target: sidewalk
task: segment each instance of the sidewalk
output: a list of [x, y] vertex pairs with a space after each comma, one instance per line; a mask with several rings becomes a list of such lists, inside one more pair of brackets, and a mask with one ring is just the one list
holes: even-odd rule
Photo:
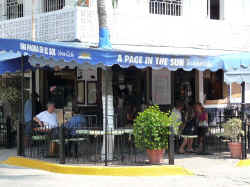
[[7, 160], [8, 158], [12, 156], [16, 156], [17, 155], [17, 151], [16, 148], [8, 149], [2, 148], [1, 146], [0, 151], [0, 162]]
[[[215, 157], [214, 155], [210, 156], [186, 155], [176, 155], [175, 163], [188, 169], [192, 170], [195, 174], [195, 176], [177, 176], [155, 177], [111, 177], [95, 176], [73, 175], [65, 175], [30, 169], [9, 166], [0, 164], [0, 186], [17, 187], [15, 186], [24, 187], [30, 187], [37, 186], [41, 187], [46, 186], [62, 187], [63, 186], [67, 187], [74, 186], [91, 186], [114, 187], [118, 186], [123, 187], [129, 187], [133, 186], [140, 187], [164, 187], [168, 186], [177, 187], [181, 186], [196, 187], [238, 187], [236, 186], [245, 187], [250, 187], [250, 167], [239, 168], [234, 165], [239, 161], [234, 159]], [[16, 152], [16, 149], [6, 150], [0, 149], [0, 161], [10, 156], [15, 156]]]
[[[225, 157], [218, 156], [214, 155], [196, 155], [190, 154], [192, 155], [176, 155], [175, 160], [175, 164], [183, 167], [190, 170], [195, 173], [195, 175], [202, 175], [217, 176], [215, 177], [222, 176], [231, 175], [231, 173], [235, 170], [239, 171], [243, 168], [239, 168], [235, 165], [241, 160], [237, 159], [231, 159], [229, 155]], [[250, 155], [248, 155], [248, 158], [250, 158]]]
[[[191, 171], [196, 175], [207, 176], [207, 175], [212, 176], [224, 176], [229, 175], [234, 171], [238, 170], [237, 171], [238, 173], [242, 173], [238, 171], [244, 170], [244, 169], [236, 167], [236, 164], [241, 160], [237, 159], [231, 159], [229, 154], [217, 155], [203, 155], [189, 154], [185, 154], [183, 155], [175, 155], [175, 165], [183, 167]], [[16, 150], [15, 148], [13, 149], [0, 149], [0, 162], [6, 160], [10, 157], [16, 156]], [[248, 154], [248, 158], [250, 158], [250, 154]], [[50, 162], [52, 161], [50, 160], [46, 160]], [[250, 171], [250, 166], [249, 169]]]

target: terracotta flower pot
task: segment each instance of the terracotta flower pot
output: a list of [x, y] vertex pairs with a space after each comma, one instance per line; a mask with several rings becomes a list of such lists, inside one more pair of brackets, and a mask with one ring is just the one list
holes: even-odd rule
[[148, 148], [147, 153], [148, 157], [151, 164], [160, 164], [161, 161], [165, 152], [165, 149], [159, 150], [149, 150]]
[[229, 148], [231, 153], [232, 158], [235, 158], [240, 159], [242, 156], [242, 144], [237, 142], [230, 142], [232, 143], [228, 143]]

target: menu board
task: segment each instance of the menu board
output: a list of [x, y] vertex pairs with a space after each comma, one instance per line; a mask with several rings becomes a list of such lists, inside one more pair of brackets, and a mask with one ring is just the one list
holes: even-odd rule
[[152, 96], [153, 104], [162, 105], [171, 104], [171, 73], [169, 70], [165, 69], [161, 70], [153, 70], [152, 73]]

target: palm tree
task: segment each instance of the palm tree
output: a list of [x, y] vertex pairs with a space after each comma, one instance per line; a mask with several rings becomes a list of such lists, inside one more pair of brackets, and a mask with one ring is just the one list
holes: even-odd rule
[[97, 0], [98, 17], [99, 23], [99, 48], [111, 49], [112, 47], [110, 40], [110, 31], [109, 29], [111, 16], [112, 14], [112, 0]]

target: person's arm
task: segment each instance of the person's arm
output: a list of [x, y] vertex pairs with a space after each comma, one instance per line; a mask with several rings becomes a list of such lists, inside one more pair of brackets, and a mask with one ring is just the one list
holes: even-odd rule
[[205, 115], [205, 119], [207, 123], [208, 121], [208, 113], [206, 111]]
[[36, 122], [42, 127], [43, 125], [42, 121], [40, 121], [40, 119], [36, 116], [32, 119]]

